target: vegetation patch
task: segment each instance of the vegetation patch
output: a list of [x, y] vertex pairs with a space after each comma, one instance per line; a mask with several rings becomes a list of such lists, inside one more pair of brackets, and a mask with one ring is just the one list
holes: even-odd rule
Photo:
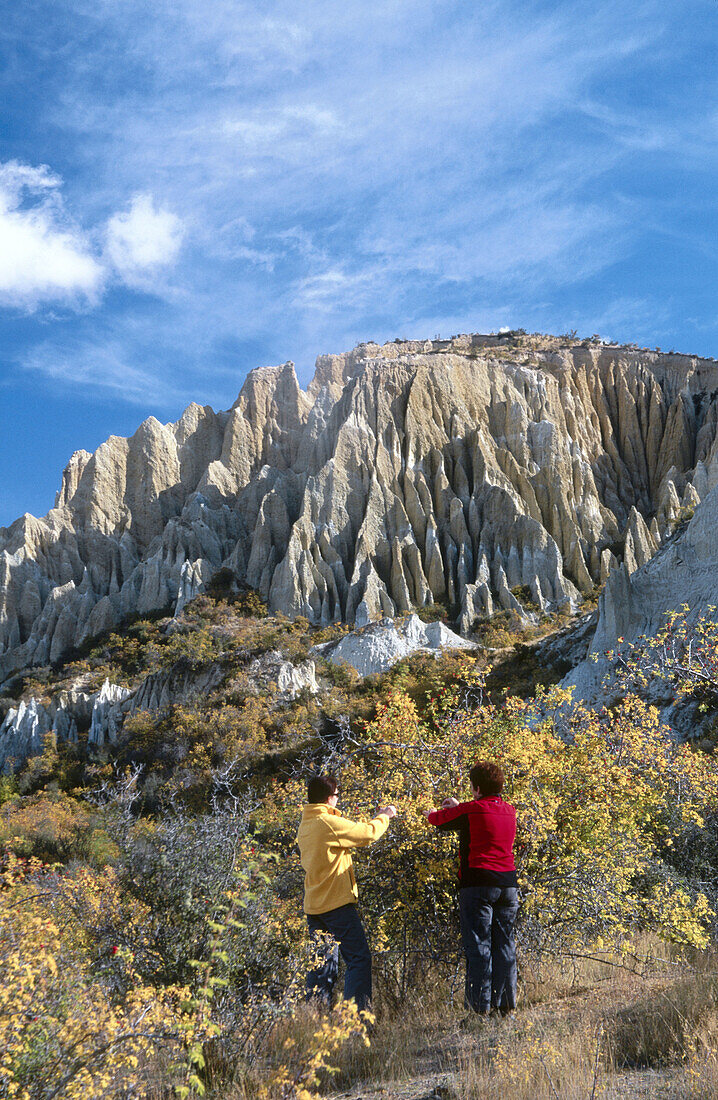
[[[486, 626], [483, 650], [412, 654], [381, 676], [365, 677], [324, 661], [313, 646], [342, 634], [341, 626], [314, 630], [306, 620], [248, 613], [230, 590], [198, 596], [180, 620], [144, 620], [97, 643], [83, 658], [37, 678], [48, 695], [73, 683], [166, 681], [183, 685], [183, 700], [127, 716], [115, 745], [62, 744], [48, 734], [43, 752], [0, 783], [0, 959], [8, 979], [0, 996], [0, 1092], [29, 1100], [59, 1096], [212, 1096], [218, 1099], [306, 1100], [338, 1091], [370, 1097], [370, 1081], [429, 1081], [422, 1096], [589, 1097], [648, 1067], [688, 1096], [711, 1096], [718, 1077], [718, 987], [712, 947], [718, 902], [718, 759], [712, 751], [676, 742], [635, 689], [659, 673], [711, 713], [716, 696], [718, 638], [712, 627], [678, 616], [658, 644], [628, 649], [617, 662], [623, 687], [611, 709], [574, 706], [537, 659], [534, 642], [545, 631], [509, 614]], [[454, 841], [426, 827], [422, 811], [450, 794], [467, 797], [466, 773], [476, 758], [500, 760], [507, 777], [506, 796], [518, 811], [517, 863], [522, 893], [519, 930], [520, 1010], [514, 1020], [488, 1022], [480, 1032], [462, 1031]], [[400, 810], [389, 835], [355, 859], [362, 906], [375, 960], [375, 1020], [361, 1019], [345, 1004], [323, 1017], [303, 1004], [303, 975], [312, 958], [301, 910], [302, 874], [293, 844], [307, 775], [319, 767], [339, 774], [343, 810], [351, 817], [372, 815], [380, 797]], [[313, 660], [321, 692], [290, 697], [277, 683], [278, 667]], [[488, 646], [504, 630], [506, 646]]]

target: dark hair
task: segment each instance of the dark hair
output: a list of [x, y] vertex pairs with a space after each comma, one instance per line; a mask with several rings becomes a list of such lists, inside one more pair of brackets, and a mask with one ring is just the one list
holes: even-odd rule
[[504, 773], [500, 766], [489, 761], [477, 761], [471, 769], [469, 775], [473, 788], [479, 790], [482, 795], [499, 795], [504, 787]]
[[323, 775], [315, 775], [308, 780], [308, 802], [315, 804], [326, 802], [329, 798], [338, 793], [339, 785], [337, 780], [332, 774], [325, 774]]

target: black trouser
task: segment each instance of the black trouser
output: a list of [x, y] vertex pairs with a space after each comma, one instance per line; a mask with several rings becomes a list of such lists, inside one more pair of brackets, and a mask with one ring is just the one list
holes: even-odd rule
[[476, 886], [459, 889], [459, 901], [462, 941], [466, 958], [466, 977], [465, 998], [466, 1006], [482, 1014], [488, 1013], [491, 1007], [506, 1010], [514, 1009], [516, 1005], [516, 957], [514, 935], [514, 925], [518, 907], [518, 889], [511, 887], [496, 887]]
[[[344, 998], [355, 1000], [358, 1010], [367, 1009], [371, 1000], [372, 990], [371, 955], [366, 936], [356, 905], [348, 904], [319, 915], [306, 915], [311, 939], [317, 943], [319, 958], [318, 965], [307, 974], [307, 998], [318, 997], [329, 1006], [338, 974], [339, 951], [345, 963]], [[328, 933], [337, 942], [327, 948], [318, 943], [318, 933]]]

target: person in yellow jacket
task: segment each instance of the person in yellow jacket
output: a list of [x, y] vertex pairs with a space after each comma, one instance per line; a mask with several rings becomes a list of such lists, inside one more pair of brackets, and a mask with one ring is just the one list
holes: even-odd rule
[[353, 848], [366, 847], [381, 837], [397, 812], [394, 805], [381, 809], [370, 823], [354, 822], [342, 816], [337, 809], [339, 790], [337, 779], [330, 775], [317, 775], [308, 780], [308, 801], [304, 807], [297, 837], [305, 880], [304, 908], [311, 938], [316, 941], [324, 934], [332, 937], [335, 943], [329, 950], [321, 951], [318, 963], [307, 975], [307, 998], [317, 997], [328, 1005], [338, 976], [339, 951], [346, 966], [344, 993], [345, 999], [354, 999], [359, 1010], [369, 1007], [372, 992], [371, 955], [366, 936], [357, 908], [358, 892], [350, 853]]

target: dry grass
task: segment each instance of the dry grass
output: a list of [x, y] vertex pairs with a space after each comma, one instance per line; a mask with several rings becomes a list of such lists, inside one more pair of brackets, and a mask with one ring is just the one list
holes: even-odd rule
[[718, 1052], [714, 1049], [704, 1056], [693, 1058], [685, 1071], [684, 1078], [684, 1095], [691, 1100], [718, 1100]]
[[[531, 965], [524, 960], [520, 1010], [508, 1019], [465, 1019], [465, 1013], [451, 1001], [450, 981], [442, 979], [421, 990], [415, 989], [399, 1011], [391, 1010], [378, 996], [377, 1017], [369, 1049], [354, 1039], [333, 1060], [338, 1072], [325, 1080], [322, 1095], [353, 1100], [461, 1100], [612, 1100], [619, 1097], [683, 1100], [718, 1100], [718, 962], [715, 953], [686, 959], [651, 941], [636, 945], [635, 955], [620, 959], [577, 959]], [[320, 1018], [315, 1010], [303, 1006], [292, 1019], [277, 1021], [261, 1060], [211, 1095], [220, 1100], [248, 1100], [259, 1095], [259, 1081], [280, 1059], [287, 1039], [296, 1052], [309, 1045]]]
[[454, 1095], [461, 1100], [502, 1100], [507, 1096], [515, 1100], [581, 1100], [600, 1095], [608, 1074], [605, 1055], [605, 1036], [600, 1025], [589, 1015], [578, 1024], [565, 1022], [562, 1026], [530, 1022], [498, 1031], [486, 1038], [478, 1050], [463, 1055], [453, 1085]]
[[677, 981], [664, 989], [654, 987], [648, 995], [615, 1013], [611, 1030], [611, 1049], [614, 1062], [619, 1066], [637, 1067], [658, 1066], [688, 1059], [693, 1051], [712, 1050], [718, 1041], [718, 975], [698, 973]]

